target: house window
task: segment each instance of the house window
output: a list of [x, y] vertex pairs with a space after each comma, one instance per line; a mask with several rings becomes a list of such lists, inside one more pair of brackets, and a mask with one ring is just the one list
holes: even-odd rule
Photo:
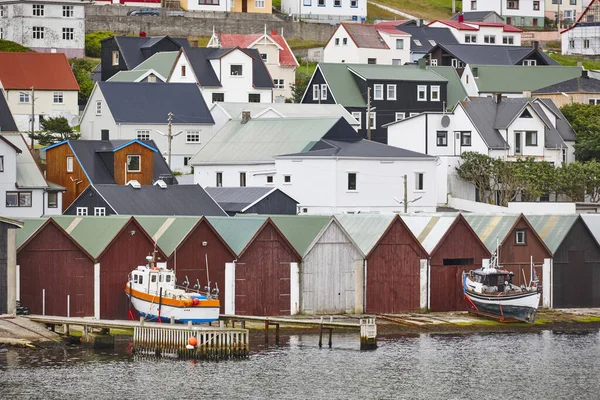
[[62, 13], [63, 17], [73, 17], [74, 15], [74, 6], [62, 6]]
[[327, 85], [325, 84], [321, 84], [321, 100], [327, 100]]
[[414, 44], [417, 46], [422, 46], [421, 42], [419, 41], [421, 40], [413, 39]]
[[212, 96], [212, 101], [213, 103], [218, 102], [224, 102], [224, 93], [213, 93]]
[[324, 7], [326, 5], [325, 0], [318, 0], [318, 6], [320, 7]]
[[344, 38], [342, 39], [342, 43], [345, 47], [347, 45], [348, 39], [349, 38]]
[[462, 68], [464, 67], [464, 63], [461, 61], [455, 58], [454, 57], [451, 61], [451, 63], [452, 67], [457, 68]]
[[477, 10], [477, 2], [476, 0], [472, 0], [471, 3], [471, 11], [473, 11]]
[[589, 104], [596, 105], [600, 105], [600, 98], [590, 98], [588, 101]]
[[590, 47], [590, 43], [589, 39], [584, 39], [583, 42], [583, 47], [587, 49]]
[[575, 5], [577, 4], [577, 0], [570, 0], [569, 4], [571, 5]]
[[265, 6], [265, 1], [263, 0], [255, 0], [255, 8], [264, 8]]
[[88, 214], [88, 208], [86, 207], [78, 207], [77, 206], [76, 211], [77, 216], [87, 216]]
[[150, 140], [150, 131], [148, 130], [137, 130], [136, 132], [136, 136], [138, 140]]
[[395, 121], [399, 121], [405, 119], [406, 116], [405, 112], [395, 112]]
[[223, 173], [221, 172], [216, 172], [216, 187], [222, 187], [223, 185]]
[[362, 114], [361, 112], [352, 112], [352, 117], [354, 117], [358, 122], [358, 129], [360, 129], [362, 128], [362, 124], [361, 120]]
[[415, 190], [419, 191], [423, 191], [424, 189], [424, 173], [415, 173]]
[[357, 187], [357, 174], [355, 173], [348, 173], [348, 179], [347, 177], [348, 183], [348, 191], [356, 191]]
[[0, 39], [4, 39], [3, 29], [4, 28], [0, 27]]
[[312, 6], [312, 0], [304, 0], [303, 3], [304, 6]]
[[319, 84], [313, 84], [313, 100], [319, 100], [320, 90]]
[[60, 104], [64, 103], [64, 97], [63, 92], [54, 92], [53, 95], [53, 103], [56, 104]]
[[510, 17], [506, 17], [506, 19], [505, 20], [507, 25], [511, 25], [512, 23], [512, 18]]
[[446, 147], [447, 145], [447, 138], [448, 132], [446, 131], [437, 131], [436, 138], [436, 140], [437, 146], [442, 147]]
[[523, 245], [526, 244], [526, 232], [523, 230], [517, 230], [515, 233], [515, 243]]
[[461, 132], [461, 146], [471, 146], [471, 132], [469, 131], [464, 131], [466, 132]]
[[118, 66], [120, 61], [120, 55], [119, 51], [113, 51], [112, 54], [112, 66]]
[[200, 141], [200, 131], [196, 130], [188, 130], [190, 131], [186, 131], [186, 143], [199, 143]]
[[402, 65], [402, 63], [401, 59], [392, 59], [392, 65]]
[[242, 76], [243, 69], [242, 67], [244, 66], [240, 65], [231, 65], [230, 68], [230, 75], [233, 76]]
[[514, 37], [512, 36], [503, 36], [503, 44], [507, 44], [510, 45], [514, 44]]
[[528, 146], [537, 146], [537, 132], [535, 131], [527, 131], [525, 134], [525, 145]]
[[371, 112], [370, 114], [369, 112], [370, 124], [370, 128], [372, 129], [376, 129], [376, 114], [375, 112]]
[[396, 85], [394, 84], [388, 84], [387, 87], [387, 99], [390, 100], [396, 100]]
[[538, 18], [532, 18], [532, 26], [538, 26]]
[[33, 39], [44, 39], [44, 27], [35, 27], [35, 25], [32, 29], [33, 35]]
[[562, 151], [562, 162], [565, 163], [567, 162], [567, 150], [563, 148]]
[[65, 40], [73, 40], [74, 38], [74, 28], [62, 28], [62, 39]]
[[436, 42], [433, 40], [429, 39], [428, 42], [429, 42], [431, 46], [436, 46]]
[[284, 83], [284, 79], [274, 79], [273, 81], [276, 89], [284, 89], [285, 87]]
[[291, 182], [291, 175], [284, 175], [284, 183], [287, 184], [291, 184], [292, 180]]
[[127, 155], [127, 172], [140, 172], [141, 170], [141, 155]]
[[575, 45], [575, 40], [571, 39], [570, 41], [569, 39], [569, 47], [570, 49], [574, 49]]
[[335, 45], [338, 46], [339, 46], [339, 38], [335, 38]]
[[358, 0], [351, 0], [350, 3], [350, 7], [353, 8], [357, 8], [358, 6]]
[[269, 184], [273, 184], [274, 183], [274, 179], [273, 175], [268, 175], [266, 178], [266, 182]]
[[47, 200], [47, 204], [48, 208], [58, 208], [58, 193], [56, 192], [48, 192], [47, 195], [48, 195]]
[[29, 103], [30, 101], [30, 94], [25, 92], [20, 92], [19, 95], [19, 103]]
[[341, 7], [341, 0], [334, 0], [334, 7]]
[[183, 162], [184, 166], [189, 166], [189, 161], [190, 161], [192, 157], [188, 156], [186, 156], [183, 158]]
[[240, 172], [240, 176], [239, 174], [240, 180], [240, 187], [246, 187], [246, 172]]
[[186, 65], [182, 65], [181, 68], [181, 76], [184, 77], [186, 76]]
[[102, 102], [103, 101], [99, 100], [97, 101], [96, 102], [96, 115], [98, 116], [102, 115]]
[[0, 17], [4, 17], [5, 15], [5, 8], [4, 6], [0, 6]]
[[518, 10], [519, 8], [519, 0], [508, 0], [507, 3], [507, 9], [511, 9]]
[[0, 172], [4, 172], [4, 156], [0, 156]]
[[6, 207], [32, 207], [32, 192], [6, 192]]
[[523, 63], [524, 66], [535, 66], [537, 65], [537, 61], [533, 59], [534, 60], [524, 60]]
[[417, 100], [420, 101], [427, 101], [427, 94], [426, 96], [427, 86], [425, 85], [418, 85], [417, 88]]
[[476, 43], [477, 41], [477, 36], [473, 34], [466, 34], [465, 37], [465, 43]]
[[484, 43], [495, 44], [495, 36], [493, 35], [484, 35]]
[[540, 10], [540, 2], [538, 1], [533, 1], [533, 10], [538, 11]]
[[67, 156], [66, 159], [66, 172], [71, 173], [73, 172], [73, 157], [71, 156]]
[[433, 66], [438, 66], [438, 60], [436, 59], [431, 59], [430, 61], [430, 65]]
[[32, 4], [33, 16], [44, 16], [44, 5], [34, 4], [33, 6]]
[[404, 49], [404, 39], [396, 39], [396, 49]]
[[94, 207], [94, 216], [104, 216], [106, 215], [106, 211], [105, 207]]
[[376, 58], [368, 58], [368, 64], [377, 64], [377, 62]]
[[515, 155], [519, 155], [522, 154], [522, 133], [520, 132], [515, 132]]
[[430, 91], [430, 101], [440, 101], [440, 86], [431, 86]]
[[383, 91], [384, 85], [382, 84], [375, 84], [374, 87], [374, 100], [382, 100], [384, 99], [384, 95]]

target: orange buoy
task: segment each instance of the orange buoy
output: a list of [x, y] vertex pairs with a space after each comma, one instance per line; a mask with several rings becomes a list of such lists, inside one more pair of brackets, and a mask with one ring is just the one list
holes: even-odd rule
[[191, 346], [195, 347], [197, 344], [197, 338], [193, 336], [188, 339], [188, 344]]
[[194, 306], [196, 306], [200, 303], [199, 299], [194, 297], [192, 301]]
[[184, 305], [187, 307], [191, 306], [193, 303], [192, 299], [188, 298], [185, 298], [184, 301]]

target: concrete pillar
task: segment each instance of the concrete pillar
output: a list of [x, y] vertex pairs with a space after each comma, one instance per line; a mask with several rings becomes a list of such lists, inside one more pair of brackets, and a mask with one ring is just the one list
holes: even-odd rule
[[427, 259], [421, 259], [420, 262], [420, 308], [424, 310], [429, 308], [429, 264]]
[[548, 258], [544, 260], [542, 271], [542, 306], [549, 309], [553, 308], [553, 298], [552, 294], [553, 278], [553, 259]]
[[232, 263], [226, 263], [225, 266], [225, 315], [235, 315], [235, 273], [236, 265], [233, 261]]
[[94, 266], [94, 319], [100, 319], [100, 267], [100, 263], [96, 263]]
[[300, 274], [299, 267], [298, 263], [290, 263], [290, 315], [295, 315], [299, 313], [300, 295]]
[[7, 314], [16, 314], [17, 286], [17, 277], [16, 254], [16, 229], [8, 229], [7, 232]]

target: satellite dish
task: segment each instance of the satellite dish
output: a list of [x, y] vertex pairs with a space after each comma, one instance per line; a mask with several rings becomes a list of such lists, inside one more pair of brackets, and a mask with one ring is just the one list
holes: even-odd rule
[[448, 127], [450, 123], [450, 119], [448, 115], [443, 115], [443, 117], [441, 119], [441, 124], [444, 128]]

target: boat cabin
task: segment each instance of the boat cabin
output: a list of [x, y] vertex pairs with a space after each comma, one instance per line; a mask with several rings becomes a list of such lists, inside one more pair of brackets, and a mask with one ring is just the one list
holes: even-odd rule
[[471, 290], [481, 293], [487, 293], [502, 292], [512, 289], [512, 281], [514, 273], [507, 270], [503, 270], [495, 269], [491, 271], [481, 270], [470, 271], [469, 278], [471, 284], [476, 286], [468, 288]]
[[136, 270], [132, 271], [132, 276], [129, 280], [133, 282], [132, 289], [147, 293], [159, 293], [162, 286], [163, 292], [170, 290], [174, 290], [176, 281], [174, 272], [166, 269], [166, 262], [156, 263], [156, 267], [150, 267], [149, 264], [145, 266], [138, 266]]

